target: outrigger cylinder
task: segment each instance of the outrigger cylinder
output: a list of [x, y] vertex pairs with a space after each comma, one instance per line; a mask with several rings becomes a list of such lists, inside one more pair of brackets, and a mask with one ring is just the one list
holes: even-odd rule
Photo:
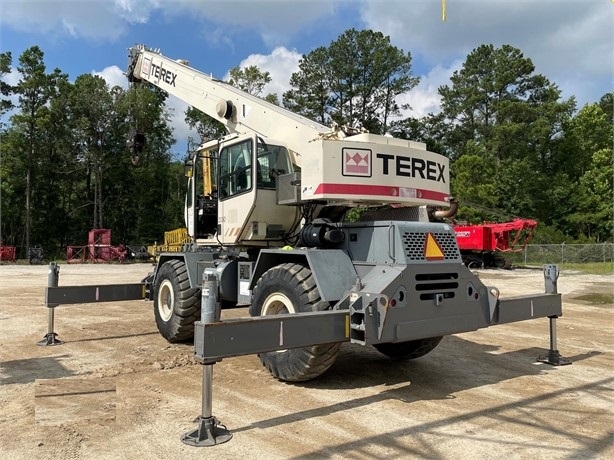
[[[212, 388], [213, 364], [203, 364], [203, 371], [202, 407], [201, 414], [196, 420], [198, 427], [194, 430], [186, 433], [181, 437], [181, 441], [186, 444], [199, 447], [204, 446], [211, 446], [223, 443], [228, 441], [232, 438], [232, 434], [212, 414]], [[201, 322], [205, 324], [219, 322], [221, 315], [221, 308], [218, 299], [219, 282], [216, 274], [207, 270], [203, 272], [202, 283], [201, 310]]]

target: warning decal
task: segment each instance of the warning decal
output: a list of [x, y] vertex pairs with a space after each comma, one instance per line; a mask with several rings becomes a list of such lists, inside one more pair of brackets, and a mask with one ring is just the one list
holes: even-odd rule
[[426, 236], [424, 251], [424, 255], [427, 261], [435, 261], [444, 259], [444, 254], [441, 248], [432, 233], [428, 232]]

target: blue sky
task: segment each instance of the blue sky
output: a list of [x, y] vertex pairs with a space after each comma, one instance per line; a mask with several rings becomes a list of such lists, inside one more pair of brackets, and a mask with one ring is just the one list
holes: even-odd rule
[[[58, 67], [73, 80], [84, 72], [102, 75], [112, 85], [128, 86], [123, 73], [127, 60], [127, 48], [138, 42], [159, 49], [173, 59], [187, 59], [191, 66], [224, 79], [231, 67], [255, 64], [271, 73], [273, 81], [264, 91], [281, 94], [288, 89], [288, 81], [301, 56], [320, 46], [327, 46], [348, 28], [377, 30], [390, 37], [393, 45], [412, 53], [414, 75], [421, 78], [420, 85], [402, 98], [401, 102], [408, 102], [413, 108], [405, 115], [418, 117], [439, 110], [438, 86], [449, 83], [451, 72], [459, 69], [470, 51], [482, 44], [509, 44], [518, 48], [535, 63], [537, 73], [543, 74], [562, 89], [564, 98], [576, 96], [579, 107], [597, 101], [605, 92], [614, 90], [614, 0], [446, 0], [447, 19], [442, 21], [442, 0], [200, 0], [0, 0], [0, 50], [12, 52], [14, 65], [24, 49], [36, 44], [44, 51], [48, 72]], [[183, 122], [186, 105], [172, 99], [169, 104], [175, 111], [173, 122], [177, 154], [185, 153], [185, 143], [190, 133]], [[16, 82], [20, 75], [13, 73], [5, 78]]]

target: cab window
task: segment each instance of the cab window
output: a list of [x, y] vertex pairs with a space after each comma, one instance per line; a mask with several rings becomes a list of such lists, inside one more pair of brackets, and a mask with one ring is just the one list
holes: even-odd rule
[[241, 143], [225, 147], [221, 151], [219, 157], [219, 165], [220, 169], [219, 182], [219, 192], [222, 198], [229, 197], [252, 190], [252, 140], [249, 139]]
[[289, 162], [289, 156], [286, 148], [280, 146], [267, 144], [263, 142], [258, 142], [257, 169], [257, 189], [276, 189], [276, 176], [288, 174], [291, 170]]

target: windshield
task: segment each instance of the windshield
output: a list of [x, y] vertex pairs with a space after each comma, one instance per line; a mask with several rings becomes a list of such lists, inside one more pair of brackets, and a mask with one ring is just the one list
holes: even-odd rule
[[[248, 139], [233, 145], [226, 146], [221, 150], [219, 158], [219, 188], [222, 198], [229, 197], [252, 190], [253, 186], [253, 157], [252, 153], [253, 139]], [[261, 189], [267, 189], [276, 190], [276, 177], [291, 172], [288, 150], [283, 146], [267, 144], [260, 137], [257, 144], [256, 169], [256, 188]]]
[[277, 176], [289, 173], [291, 171], [288, 152], [286, 148], [281, 146], [267, 144], [259, 140], [257, 154], [257, 178], [258, 188], [266, 188], [275, 189]]

